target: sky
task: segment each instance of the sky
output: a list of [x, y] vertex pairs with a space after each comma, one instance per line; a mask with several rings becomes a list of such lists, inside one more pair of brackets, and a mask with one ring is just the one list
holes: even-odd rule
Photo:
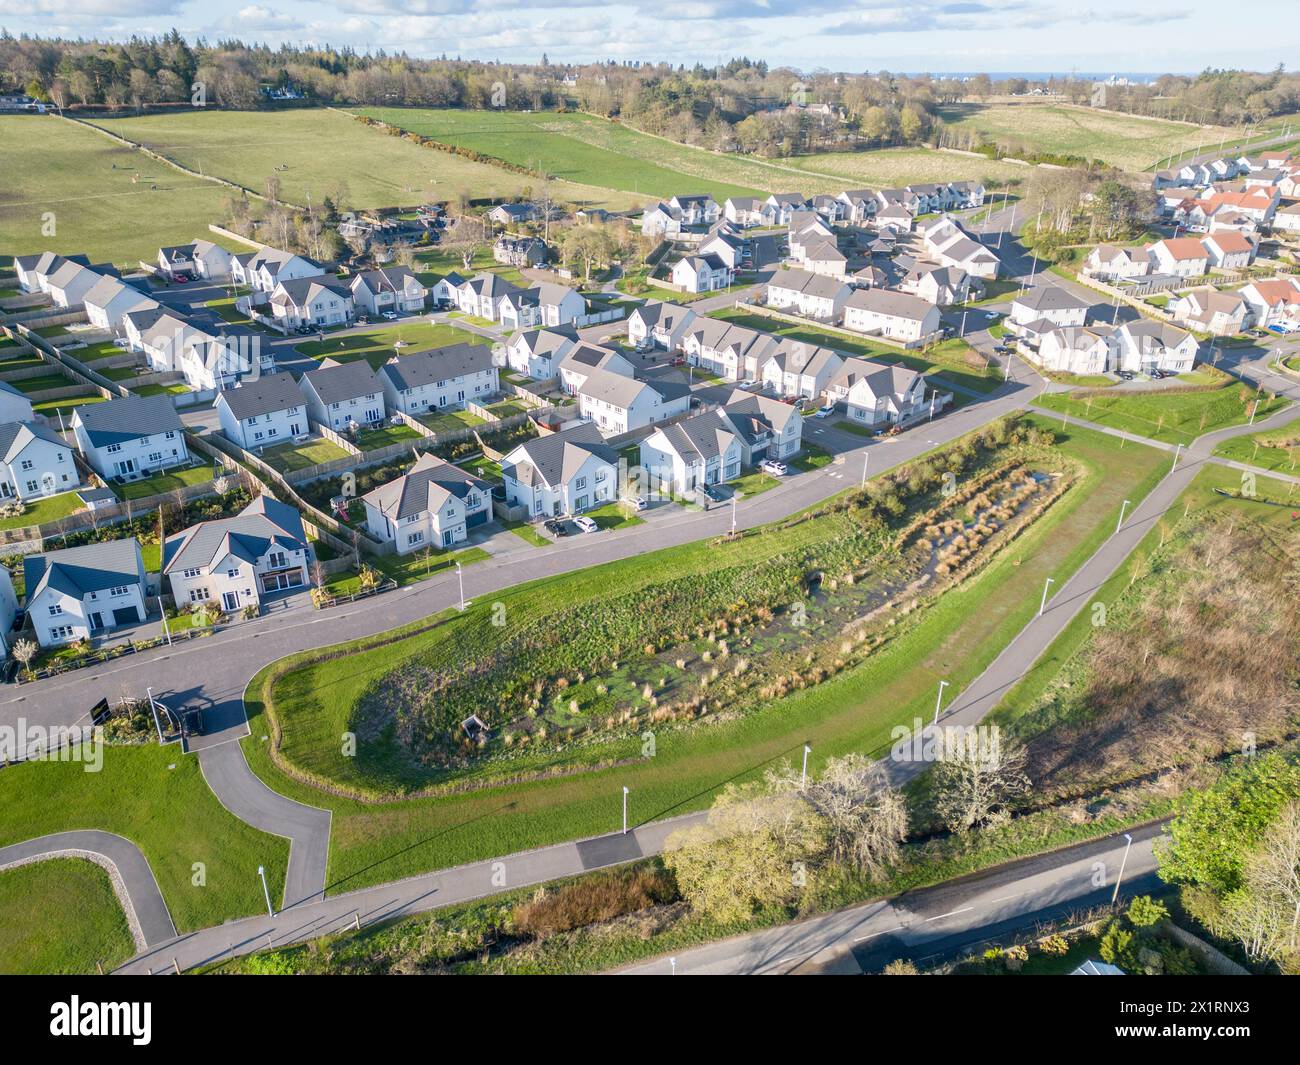
[[1295, 0], [1249, 0], [1250, 19], [1225, 21], [1223, 3], [1212, 0], [911, 0], [614, 0], [273, 0], [0, 0], [0, 25], [15, 34], [117, 39], [162, 33], [175, 26], [189, 39], [230, 37], [272, 43], [326, 43], [430, 57], [441, 55], [535, 63], [545, 52], [552, 62], [636, 59], [707, 65], [742, 54], [803, 70], [934, 72], [1195, 72], [1211, 66], [1268, 69], [1300, 57], [1300, 19], [1295, 18]]

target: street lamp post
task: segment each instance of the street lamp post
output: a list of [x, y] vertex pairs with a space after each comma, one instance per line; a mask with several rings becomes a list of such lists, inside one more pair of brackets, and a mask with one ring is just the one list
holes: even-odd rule
[[160, 745], [164, 742], [156, 703], [152, 695], [152, 688], [147, 686], [146, 693], [150, 705]]
[[262, 884], [269, 917], [274, 917], [275, 915], [269, 895], [269, 890], [265, 875], [264, 866], [258, 865], [258, 874]]
[[934, 718], [934, 724], [936, 724], [939, 718], [942, 702], [942, 698], [944, 690], [950, 683], [946, 680], [939, 681]]
[[803, 747], [803, 752], [801, 776], [801, 787], [806, 786], [807, 776], [808, 758], [811, 752], [811, 746], [806, 743]]
[[1130, 501], [1126, 499], [1122, 502], [1121, 510], [1115, 531], [1118, 533], [1122, 527], [1127, 506], [1130, 505]]
[[626, 786], [622, 786], [622, 804], [623, 834], [626, 834], [628, 830], [628, 802], [629, 788]]
[[969, 308], [963, 310], [959, 332], [959, 337], [965, 337], [967, 318], [969, 312]]
[[734, 491], [731, 498], [732, 506], [731, 526], [730, 537], [733, 538], [736, 536], [736, 528], [737, 520], [736, 513], [737, 497]]
[[1178, 461], [1181, 450], [1181, 443], [1177, 443], [1175, 454], [1171, 468], [1171, 471], [1177, 468]]
[[864, 451], [864, 460], [861, 484], [860, 488], [865, 488], [866, 483], [869, 458], [869, 453]]
[[455, 563], [458, 577], [459, 597], [459, 611], [464, 612], [468, 605], [465, 600], [463, 582], [463, 571], [461, 563], [458, 561]]
[[1132, 838], [1129, 833], [1125, 833], [1126, 845], [1112, 895], [1112, 906], [1116, 903], [1118, 896], [1127, 859], [1132, 842]]
[[1051, 585], [1054, 584], [1054, 578], [1048, 577], [1046, 579], [1040, 604], [1039, 617], [1044, 613], [1048, 595]]

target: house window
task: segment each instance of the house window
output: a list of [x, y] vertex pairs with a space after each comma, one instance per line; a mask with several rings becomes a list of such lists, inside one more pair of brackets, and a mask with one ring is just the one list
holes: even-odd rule
[[106, 452], [111, 454], [121, 452], [121, 444], [112, 443], [106, 446]]
[[21, 464], [21, 469], [25, 471], [30, 470], [35, 466], [32, 460], [23, 460]]
[[63, 608], [57, 604], [49, 605], [48, 611], [51, 616], [60, 616], [63, 612]]
[[57, 626], [51, 629], [51, 637], [54, 639], [64, 639], [71, 638], [73, 634], [73, 630], [71, 626]]
[[188, 568], [183, 571], [183, 576], [186, 578], [198, 578], [201, 574], [201, 568], [195, 567], [191, 568]]
[[585, 477], [580, 477], [575, 479], [574, 486], [575, 490], [580, 491], [586, 488], [587, 481]]
[[189, 590], [189, 598], [191, 602], [195, 603], [207, 601], [210, 597], [210, 592], [208, 588], [204, 587], [198, 587]]
[[409, 534], [407, 538], [407, 544], [417, 544], [423, 542], [424, 538], [424, 533], [421, 531], [416, 531]]
[[175, 438], [175, 431], [167, 431], [164, 435], [166, 439], [170, 440]]
[[119, 597], [127, 595], [130, 590], [129, 586], [118, 586], [110, 589], [109, 593], [110, 597]]
[[227, 577], [232, 578], [237, 578], [239, 575], [239, 570], [236, 568], [232, 568], [227, 571]]

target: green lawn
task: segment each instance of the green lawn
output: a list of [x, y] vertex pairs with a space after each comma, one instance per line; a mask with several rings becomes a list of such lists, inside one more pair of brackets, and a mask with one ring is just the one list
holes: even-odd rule
[[97, 962], [106, 973], [134, 955], [135, 947], [127, 921], [105, 869], [83, 858], [56, 858], [0, 871], [0, 971], [12, 975], [88, 975], [97, 973]]
[[394, 444], [420, 440], [424, 438], [414, 429], [404, 424], [395, 426], [389, 425], [379, 428], [365, 428], [358, 431], [355, 443], [361, 451], [376, 450]]
[[273, 900], [280, 901], [289, 847], [287, 839], [258, 832], [225, 810], [205, 783], [196, 757], [183, 754], [178, 747], [152, 744], [105, 748], [101, 772], [86, 772], [79, 762], [33, 762], [10, 766], [0, 774], [0, 846], [59, 831], [94, 828], [122, 835], [139, 845], [154, 872], [178, 931], [189, 931], [266, 910], [256, 870], [264, 864]]
[[486, 481], [496, 484], [501, 483], [503, 477], [501, 467], [499, 463], [484, 456], [480, 455], [467, 460], [458, 461], [458, 465], [463, 469]]
[[48, 364], [40, 355], [30, 353], [25, 349], [15, 346], [8, 350], [11, 354], [6, 354], [0, 362], [0, 373], [24, 370]]
[[[475, 791], [369, 804], [323, 792], [281, 774], [261, 740], [243, 741], [252, 766], [275, 790], [334, 810], [330, 878], [338, 891], [448, 865], [611, 830], [618, 825], [618, 790], [629, 786], [634, 823], [705, 807], [724, 782], [750, 778], [811, 742], [818, 760], [850, 751], [875, 752], [887, 743], [892, 725], [931, 714], [936, 683], [947, 678], [956, 693], [980, 672], [1035, 612], [1046, 576], [1062, 583], [1110, 534], [1122, 499], [1141, 500], [1168, 468], [1165, 454], [1130, 444], [1118, 462], [1118, 440], [1073, 428], [1061, 437], [1062, 452], [1084, 464], [1086, 472], [1048, 513], [974, 578], [908, 619], [878, 653], [834, 679], [709, 730], [666, 731], [658, 735], [656, 758], [638, 761], [639, 738], [612, 746], [611, 757], [625, 749], [631, 764]], [[283, 756], [332, 778], [361, 784], [355, 760], [338, 757], [337, 736], [348, 727], [353, 699], [397, 661], [452, 635], [459, 625], [488, 624], [493, 603], [502, 602], [509, 616], [526, 617], [682, 573], [725, 565], [729, 551], [751, 560], [772, 541], [748, 536], [734, 543], [700, 542], [512, 588], [398, 647], [386, 643], [294, 673], [276, 686], [278, 712], [286, 717]], [[253, 738], [268, 731], [262, 701], [268, 669], [248, 687]], [[794, 528], [816, 530], [815, 521]]]
[[140, 396], [171, 395], [183, 395], [192, 391], [189, 387], [181, 383], [166, 384], [148, 383], [128, 388], [133, 393]]
[[[111, 341], [101, 341], [78, 348], [66, 351], [67, 355], [79, 362], [89, 363], [100, 359], [130, 354]], [[107, 371], [99, 371], [103, 374]]]
[[793, 458], [786, 460], [788, 466], [804, 471], [816, 470], [830, 464], [833, 460], [833, 456], [824, 449], [816, 445], [805, 443], [800, 453]]
[[70, 397], [58, 400], [48, 400], [32, 404], [35, 413], [44, 414], [57, 425], [60, 415], [66, 420], [76, 407], [92, 403], [105, 402], [107, 397], [87, 391], [86, 395]]
[[1214, 454], [1262, 468], [1295, 475], [1300, 457], [1300, 417], [1276, 430], [1233, 438], [1217, 445]]
[[15, 388], [28, 395], [50, 390], [77, 386], [77, 382], [59, 373], [52, 373], [8, 382]]
[[[153, 259], [160, 245], [179, 244], [200, 237], [226, 243], [206, 229], [209, 223], [221, 219], [230, 189], [176, 171], [78, 124], [51, 116], [0, 116], [0, 143], [5, 144], [6, 174], [0, 189], [0, 247], [13, 254], [30, 254], [51, 249], [67, 253], [84, 252], [94, 261], [134, 266], [139, 259]], [[58, 226], [56, 242], [43, 232], [42, 215], [53, 210]], [[228, 246], [250, 250], [232, 241]]]
[[[371, 208], [467, 196], [513, 198], [535, 180], [449, 153], [428, 149], [369, 128], [344, 114], [321, 108], [263, 111], [213, 110], [95, 120], [97, 125], [150, 147], [189, 168], [237, 182], [256, 191], [264, 191], [268, 176], [278, 177], [283, 198], [299, 204], [329, 196], [352, 208]], [[557, 180], [553, 195], [617, 209], [629, 206], [629, 198]]]
[[1008, 181], [1023, 181], [1028, 173], [1024, 167], [987, 159], [941, 152], [923, 147], [899, 147], [856, 152], [830, 152], [794, 157], [784, 163], [808, 174], [807, 180], [795, 177], [785, 182], [811, 192], [810, 182], [823, 178], [834, 183], [834, 191], [865, 186], [874, 187], [898, 187], [908, 184], [971, 180], [979, 180], [989, 189]]
[[263, 449], [260, 453], [261, 458], [279, 472], [288, 473], [335, 460], [349, 457], [349, 452], [322, 437], [298, 444], [291, 441]]
[[465, 410], [450, 409], [434, 411], [420, 416], [417, 419], [427, 426], [435, 433], [448, 432], [487, 424], [485, 420]]
[[184, 487], [207, 483], [213, 480], [213, 467], [209, 465], [197, 465], [188, 468], [167, 470], [156, 473], [147, 478], [122, 485], [114, 485], [114, 490], [122, 499], [138, 499], [151, 495], [175, 491]]
[[59, 520], [81, 509], [82, 505], [75, 490], [56, 495], [45, 497], [26, 503], [22, 514], [16, 517], [0, 518], [0, 529], [21, 528]]
[[584, 516], [589, 517], [597, 523], [601, 531], [610, 531], [644, 524], [645, 520], [632, 509], [617, 502], [613, 502], [591, 510], [585, 511]]
[[505, 521], [501, 523], [503, 527], [526, 542], [534, 546], [541, 547], [549, 546], [553, 541], [538, 532], [532, 524], [526, 521]]
[[[460, 549], [435, 549], [404, 555], [386, 555], [365, 559], [366, 563], [378, 571], [382, 579], [393, 579], [400, 585], [415, 583], [453, 567], [458, 562], [464, 566], [490, 557], [487, 552], [477, 547]], [[327, 582], [327, 587], [334, 596], [344, 596], [354, 594], [360, 590], [359, 578], [354, 573], [343, 573], [330, 578]]]
[[752, 470], [726, 483], [745, 497], [756, 495], [775, 487], [780, 483], [779, 479], [757, 470]]
[[488, 339], [447, 324], [435, 324], [423, 319], [408, 319], [397, 324], [356, 333], [326, 337], [325, 341], [310, 341], [297, 345], [298, 352], [313, 358], [322, 359], [329, 357], [341, 363], [365, 357], [375, 370], [399, 352], [404, 354], [461, 343], [489, 344]]
[[[1231, 382], [1219, 388], [1205, 391], [1114, 391], [1097, 395], [1069, 393], [1050, 393], [1042, 395], [1035, 402], [1038, 406], [1088, 420], [1098, 424], [1169, 443], [1189, 443], [1203, 433], [1245, 422], [1249, 419], [1255, 395], [1239, 383]], [[1262, 397], [1256, 417], [1263, 418], [1285, 407], [1287, 400]], [[1242, 400], [1243, 391], [1252, 397], [1247, 403]]]

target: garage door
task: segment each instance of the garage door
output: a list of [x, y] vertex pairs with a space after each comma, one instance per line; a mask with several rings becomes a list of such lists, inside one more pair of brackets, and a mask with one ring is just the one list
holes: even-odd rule
[[136, 624], [140, 620], [137, 612], [134, 607], [128, 607], [126, 608], [115, 608], [113, 612], [114, 625], [118, 626]]
[[490, 510], [484, 510], [476, 514], [469, 515], [466, 522], [468, 527], [475, 527], [486, 523], [489, 519], [491, 512]]

